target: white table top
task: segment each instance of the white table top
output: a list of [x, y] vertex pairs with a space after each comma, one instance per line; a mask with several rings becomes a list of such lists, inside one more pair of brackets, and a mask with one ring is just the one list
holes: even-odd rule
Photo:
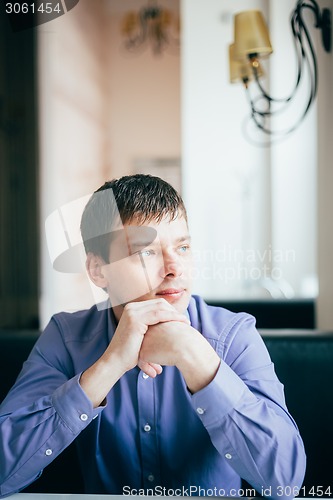
[[[16, 494], [9, 496], [7, 500], [124, 500], [124, 496], [120, 495], [111, 495], [77, 494], [60, 494], [32, 493], [16, 493]], [[140, 500], [146, 498], [151, 500], [153, 497], [148, 497], [140, 496], [140, 498], [128, 495], [126, 498], [131, 499], [136, 498], [136, 500]], [[161, 498], [169, 498], [167, 497], [158, 497]]]
[[[152, 498], [157, 498], [160, 500], [170, 500], [170, 497], [164, 496], [144, 496], [138, 495], [134, 496], [130, 495], [104, 495], [82, 494], [56, 494], [34, 493], [17, 493], [7, 498], [10, 500], [123, 500], [127, 499], [132, 500], [141, 500], [145, 499], [148, 500], [152, 500]], [[232, 497], [232, 499], [227, 499], [229, 498], [223, 496], [223, 500], [236, 500], [238, 497]], [[177, 499], [183, 499], [189, 500], [189, 497], [177, 496]], [[212, 498], [217, 498], [221, 499], [222, 497], [201, 497], [202, 499], [206, 498], [212, 500]], [[241, 500], [247, 500], [244, 496]]]
[[[145, 499], [152, 500], [153, 496], [135, 496], [125, 495], [127, 496], [119, 495], [111, 495], [77, 494], [57, 494], [35, 493], [18, 493], [8, 497], [8, 500], [125, 500], [125, 498], [132, 499], [141, 500]], [[170, 500], [170, 497], [163, 497], [159, 497], [159, 499], [163, 499]], [[185, 497], [179, 497], [180, 499]]]
[[[121, 495], [104, 495], [82, 494], [56, 494], [34, 493], [18, 493], [8, 497], [11, 500], [124, 500], [127, 498], [130, 500], [144, 500], [142, 499], [151, 500], [154, 498], [161, 500], [170, 500], [170, 498], [174, 498], [176, 497], [165, 496], [161, 496]], [[211, 500], [215, 498], [226, 500], [237, 500], [238, 497], [215, 497], [209, 496], [211, 497], [200, 497], [203, 499]], [[178, 496], [175, 498], [180, 499], [189, 500], [190, 497]], [[301, 500], [314, 500], [320, 497], [312, 497], [310, 498], [302, 498]], [[248, 499], [245, 497], [239, 497], [242, 500], [256, 500], [254, 499]], [[299, 500], [297, 498], [293, 500]]]
[[[9, 500], [112, 500], [124, 500], [124, 497], [121, 495], [104, 495], [82, 494], [57, 494], [35, 493], [17, 493], [8, 497]], [[139, 498], [141, 499], [149, 497], [141, 497]], [[129, 499], [134, 497], [127, 496]], [[139, 500], [137, 496], [135, 500]], [[152, 496], [148, 498], [151, 500]]]
[[[56, 494], [34, 493], [17, 493], [7, 498], [10, 500], [123, 500], [127, 499], [132, 500], [152, 500], [153, 498], [157, 498], [160, 500], [170, 500], [170, 497], [166, 496], [147, 496], [135, 495], [137, 496], [129, 495], [104, 495], [82, 494]], [[177, 496], [177, 499], [184, 499], [189, 500], [189, 497]], [[201, 497], [202, 499], [206, 498], [212, 500], [212, 498], [217, 498], [221, 499], [222, 497]], [[237, 497], [233, 497], [229, 500], [237, 500]], [[228, 500], [227, 496], [222, 498], [224, 500]], [[244, 496], [241, 500], [247, 500]]]
[[[157, 498], [160, 500], [170, 500], [170, 497], [162, 496], [158, 496], [128, 495], [92, 495], [80, 493], [81, 494], [67, 493], [16, 493], [7, 498], [10, 500], [124, 500], [128, 498], [130, 500], [144, 500], [142, 499], [152, 500], [152, 498]], [[177, 499], [184, 499], [188, 500], [190, 497], [185, 497], [177, 496]], [[211, 500], [213, 498], [222, 498], [220, 497], [200, 497], [202, 498], [206, 498]], [[223, 500], [228, 500], [228, 497], [223, 497]], [[231, 500], [237, 500], [235, 496]], [[245, 496], [241, 500], [246, 500]]]

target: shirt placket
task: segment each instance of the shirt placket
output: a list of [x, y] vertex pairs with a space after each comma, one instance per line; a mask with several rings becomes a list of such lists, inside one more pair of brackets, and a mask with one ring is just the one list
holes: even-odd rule
[[160, 484], [159, 460], [158, 451], [158, 446], [156, 430], [155, 397], [155, 393], [154, 380], [141, 371], [139, 374], [137, 384], [138, 409], [139, 413], [139, 431], [141, 447], [141, 453], [143, 480], [143, 485], [144, 489], [153, 488]]

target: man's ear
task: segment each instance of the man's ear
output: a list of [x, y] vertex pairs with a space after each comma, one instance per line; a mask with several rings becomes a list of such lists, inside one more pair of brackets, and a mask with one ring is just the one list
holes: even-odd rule
[[107, 288], [108, 284], [107, 278], [104, 276], [103, 268], [106, 264], [101, 257], [89, 252], [87, 255], [86, 263], [86, 267], [89, 277], [94, 284], [98, 287], [105, 289]]

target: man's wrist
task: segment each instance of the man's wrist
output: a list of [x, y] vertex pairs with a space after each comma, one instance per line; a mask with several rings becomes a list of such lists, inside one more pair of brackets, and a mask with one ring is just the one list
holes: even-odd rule
[[105, 354], [90, 367], [82, 373], [80, 380], [80, 384], [82, 388], [91, 401], [94, 408], [101, 405], [109, 391], [122, 376], [125, 373], [124, 368], [119, 360], [111, 354], [106, 357]]
[[182, 373], [186, 382], [187, 386], [191, 393], [197, 392], [207, 386], [214, 378], [220, 365], [220, 358], [208, 342], [203, 338], [201, 338], [201, 342], [194, 343], [187, 348], [181, 355], [179, 360], [176, 366]]

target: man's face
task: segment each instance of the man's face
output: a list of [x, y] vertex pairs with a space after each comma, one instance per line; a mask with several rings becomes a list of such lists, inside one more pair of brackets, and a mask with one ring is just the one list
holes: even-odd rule
[[115, 232], [115, 236], [110, 246], [110, 264], [103, 266], [103, 273], [108, 283], [108, 291], [112, 307], [118, 320], [122, 314], [123, 308], [128, 302], [142, 301], [159, 298], [164, 298], [180, 312], [185, 312], [190, 299], [190, 274], [192, 267], [192, 260], [190, 244], [190, 238], [187, 223], [183, 216], [178, 216], [173, 222], [167, 217], [158, 223], [154, 221], [139, 226], [135, 222], [123, 225], [123, 230]]

